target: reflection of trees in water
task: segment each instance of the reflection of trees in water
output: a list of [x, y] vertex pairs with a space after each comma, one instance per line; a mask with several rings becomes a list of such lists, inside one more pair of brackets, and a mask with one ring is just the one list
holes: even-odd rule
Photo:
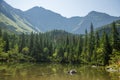
[[[81, 78], [83, 78], [83, 80], [110, 80], [110, 79], [107, 72], [106, 73], [103, 67], [99, 67], [93, 68], [90, 66], [83, 66], [80, 68], [78, 69], [82, 72], [80, 72]], [[86, 77], [85, 78], [85, 76], [86, 76]]]
[[[110, 75], [106, 72], [105, 72], [104, 68], [101, 67], [93, 68], [89, 66], [73, 65], [72, 63], [71, 65], [65, 64], [50, 64], [46, 63], [42, 64], [43, 63], [39, 64], [6, 64], [0, 65], [0, 78], [5, 78], [1, 80], [71, 80], [69, 79], [74, 80], [111, 80], [109, 76], [107, 75]], [[67, 72], [72, 69], [76, 69], [77, 70], [77, 74], [71, 75], [70, 76]], [[114, 79], [117, 80], [119, 79]]]
[[[19, 79], [17, 79], [17, 76], [21, 77], [21, 78], [25, 76], [27, 76], [25, 74], [27, 74], [27, 71], [29, 71], [27, 70], [29, 67], [32, 66], [32, 64], [2, 64], [2, 65], [0, 65], [0, 77], [9, 78], [5, 80], [12, 80], [13, 77], [15, 77], [16, 78], [16, 80], [19, 80]], [[11, 78], [11, 79], [10, 79]], [[13, 80], [14, 80], [14, 79]]]
[[120, 72], [110, 72], [109, 75], [111, 78], [111, 80], [120, 80]]

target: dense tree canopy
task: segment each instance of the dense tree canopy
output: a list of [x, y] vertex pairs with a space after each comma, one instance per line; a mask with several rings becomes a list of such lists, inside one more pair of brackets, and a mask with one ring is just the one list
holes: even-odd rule
[[106, 34], [105, 31], [100, 36], [98, 32], [94, 31], [94, 27], [92, 23], [91, 24], [90, 29], [90, 33], [88, 33], [86, 29], [85, 34], [86, 35], [80, 35], [68, 33], [64, 31], [59, 30], [55, 30], [50, 32], [42, 33], [36, 33], [32, 32], [31, 34], [8, 34], [7, 32], [3, 32], [0, 28], [0, 62], [27, 62], [25, 61], [32, 62], [51, 62], [70, 63], [92, 64], [99, 65], [106, 65], [113, 62], [115, 63], [116, 62], [120, 59], [120, 35], [117, 30], [115, 23], [113, 23], [111, 34], [111, 35]]

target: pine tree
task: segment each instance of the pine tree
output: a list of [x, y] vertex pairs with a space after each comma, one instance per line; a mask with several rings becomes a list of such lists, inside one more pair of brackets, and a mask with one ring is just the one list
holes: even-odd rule
[[24, 33], [20, 36], [19, 43], [19, 51], [20, 53], [25, 46], [25, 34]]
[[1, 54], [4, 50], [5, 42], [1, 37], [0, 39], [0, 52]]
[[118, 50], [120, 50], [120, 35], [117, 30], [116, 25], [116, 23], [114, 21], [112, 24], [112, 48]]
[[3, 37], [4, 42], [5, 41], [4, 51], [6, 52], [9, 51], [10, 47], [9, 49], [9, 37], [7, 32], [4, 32]]
[[100, 39], [98, 31], [97, 30], [95, 37], [95, 46], [97, 49], [100, 45]]
[[88, 44], [88, 33], [86, 29], [85, 32], [85, 36], [83, 46], [83, 50], [81, 56], [81, 58], [84, 63], [87, 62], [88, 59], [87, 58]]
[[92, 59], [93, 63], [97, 65], [98, 63], [96, 62], [100, 59], [98, 59], [99, 54], [98, 56], [97, 51], [100, 46], [100, 39], [98, 31], [96, 31], [95, 36], [95, 40], [94, 53], [93, 51], [94, 55], [93, 54]]
[[84, 54], [88, 53], [87, 52], [88, 39], [88, 34], [86, 29], [85, 33], [85, 37], [84, 44]]
[[0, 37], [2, 37], [2, 29], [0, 27]]
[[109, 62], [113, 63], [117, 63], [120, 59], [120, 35], [117, 30], [116, 25], [115, 21], [114, 23], [113, 21], [112, 28], [112, 50], [111, 61]]
[[80, 62], [81, 60], [82, 51], [83, 47], [82, 49], [83, 43], [83, 41], [81, 36], [79, 36], [80, 38], [78, 40], [77, 48], [76, 49], [76, 53], [75, 51], [77, 58], [77, 62]]
[[30, 36], [29, 43], [29, 47], [30, 55], [31, 57], [34, 53], [33, 54], [34, 50], [33, 52], [34, 48], [33, 49], [34, 42], [34, 36], [33, 31]]
[[103, 47], [104, 51], [103, 49], [104, 53], [103, 51], [104, 55], [104, 65], [108, 65], [109, 64], [110, 56], [112, 52], [112, 51], [108, 37], [106, 33], [104, 31], [104, 36], [103, 34], [104, 38], [103, 41], [104, 39], [103, 43]]
[[90, 32], [88, 45], [88, 62], [91, 62], [91, 59], [94, 54], [93, 54], [95, 42], [93, 41], [95, 41], [94, 38], [94, 33], [93, 24], [91, 22]]

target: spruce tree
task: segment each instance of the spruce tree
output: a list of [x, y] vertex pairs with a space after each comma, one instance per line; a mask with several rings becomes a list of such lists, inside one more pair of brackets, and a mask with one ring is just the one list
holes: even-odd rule
[[34, 53], [33, 54], [34, 50], [33, 46], [34, 44], [34, 35], [32, 31], [29, 38], [29, 47], [30, 55], [31, 57]]
[[2, 37], [2, 29], [0, 27], [0, 37]]
[[103, 49], [104, 57], [104, 65], [105, 65], [109, 64], [110, 56], [112, 52], [112, 51], [108, 37], [108, 36], [104, 31], [104, 35], [102, 36], [104, 36], [103, 43], [103, 47], [104, 51]]
[[116, 24], [117, 23], [113, 22], [112, 27], [112, 50], [111, 61], [109, 62], [113, 63], [117, 63], [120, 59], [120, 35], [118, 31], [117, 32]]
[[83, 62], [83, 63], [87, 62], [88, 58], [87, 60], [88, 56], [87, 58], [88, 45], [88, 33], [86, 29], [85, 31], [85, 35], [83, 44], [83, 48], [81, 56], [81, 58]]
[[9, 37], [7, 32], [4, 32], [3, 35], [3, 39], [5, 42], [4, 50], [5, 52], [9, 51], [10, 47], [9, 49]]
[[88, 62], [92, 62], [91, 59], [92, 61], [92, 56], [95, 54], [93, 54], [95, 42], [94, 35], [94, 31], [93, 24], [91, 22], [90, 32], [88, 45]]
[[120, 35], [118, 31], [117, 32], [116, 23], [114, 21], [112, 24], [112, 48], [118, 50], [120, 50]]
[[25, 34], [23, 32], [20, 36], [19, 41], [19, 51], [20, 53], [25, 46]]
[[100, 39], [98, 31], [96, 31], [95, 36], [95, 40], [94, 53], [93, 51], [94, 55], [93, 54], [92, 59], [93, 63], [97, 65], [98, 63], [96, 62], [100, 59], [98, 59], [99, 54], [98, 56], [97, 51], [100, 46]]

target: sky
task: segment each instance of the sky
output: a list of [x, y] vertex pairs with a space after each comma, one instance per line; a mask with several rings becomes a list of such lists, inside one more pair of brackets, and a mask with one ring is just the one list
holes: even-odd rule
[[87, 15], [90, 11], [96, 11], [106, 13], [113, 16], [120, 16], [120, 0], [3, 0], [5, 1], [13, 7], [25, 11], [35, 6], [44, 7], [42, 8], [48, 9], [55, 12], [60, 14], [65, 17], [79, 16], [83, 16]]

